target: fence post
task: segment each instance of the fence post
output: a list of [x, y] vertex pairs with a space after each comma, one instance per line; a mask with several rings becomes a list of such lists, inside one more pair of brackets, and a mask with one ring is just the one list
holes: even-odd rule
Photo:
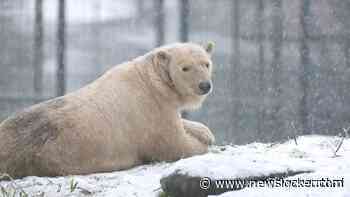
[[189, 0], [180, 0], [180, 41], [183, 42], [188, 42], [189, 38], [189, 13], [190, 7]]
[[66, 36], [65, 31], [66, 26], [65, 9], [65, 0], [58, 0], [58, 17], [57, 38], [57, 75], [56, 94], [57, 96], [61, 96], [65, 94], [66, 88], [66, 79], [65, 62], [66, 64], [65, 53], [66, 45], [65, 40]]
[[[350, 69], [350, 33], [348, 32], [349, 30], [346, 33], [345, 44], [344, 49], [345, 65], [347, 69]], [[344, 80], [343, 83], [345, 83], [343, 87], [344, 87], [343, 93], [344, 92], [343, 104], [349, 106], [350, 104], [350, 102], [348, 100], [350, 95], [349, 94], [347, 90], [350, 88], [350, 81], [349, 74], [345, 74], [344, 78], [342, 79]]]
[[273, 28], [272, 32], [272, 60], [271, 64], [272, 74], [272, 84], [273, 94], [272, 96], [274, 101], [273, 104], [271, 117], [273, 122], [273, 127], [270, 140], [274, 140], [280, 132], [282, 126], [281, 113], [281, 98], [282, 90], [281, 86], [282, 64], [283, 39], [283, 23], [282, 0], [273, 0], [272, 4], [273, 8], [272, 15]]
[[231, 141], [234, 135], [233, 131], [237, 129], [240, 133], [240, 122], [239, 113], [241, 109], [241, 102], [240, 98], [241, 98], [239, 81], [240, 75], [240, 55], [241, 57], [240, 50], [240, 0], [233, 0], [232, 3], [232, 12], [231, 10], [232, 15], [231, 34], [232, 32], [231, 41], [231, 47], [232, 49], [231, 60], [232, 67], [230, 75], [231, 80], [229, 85], [233, 86], [232, 94], [231, 95], [233, 108], [232, 111], [232, 125], [228, 132], [228, 137]]
[[259, 65], [258, 63], [259, 69], [258, 79], [259, 83], [259, 93], [261, 101], [259, 106], [258, 107], [258, 114], [257, 133], [257, 138], [261, 138], [262, 137], [264, 132], [265, 113], [265, 93], [266, 89], [265, 82], [265, 63], [264, 42], [265, 37], [264, 30], [264, 12], [265, 8], [263, 0], [259, 0], [257, 4], [257, 9], [256, 18], [258, 34], [257, 36], [258, 50], [258, 59]]
[[346, 33], [346, 36], [344, 50], [345, 60], [346, 68], [350, 68], [350, 33]]
[[165, 40], [165, 21], [164, 4], [164, 0], [156, 0], [155, 3], [155, 7], [157, 15], [156, 16], [156, 46], [160, 46], [164, 44]]
[[302, 94], [301, 100], [300, 103], [300, 110], [299, 108], [301, 127], [302, 125], [302, 131], [304, 135], [312, 133], [311, 132], [309, 126], [308, 115], [309, 117], [308, 103], [309, 91], [309, 78], [310, 54], [310, 50], [308, 45], [309, 35], [307, 30], [308, 22], [310, 15], [310, 0], [301, 0], [300, 18], [301, 35], [300, 40], [300, 62], [301, 66], [300, 83]]
[[34, 81], [34, 90], [35, 94], [37, 97], [41, 97], [42, 91], [42, 69], [44, 57], [43, 46], [43, 16], [43, 11], [42, 7], [43, 1], [41, 0], [36, 0], [35, 3], [35, 13], [34, 34], [34, 43], [33, 50], [34, 54], [33, 55]]

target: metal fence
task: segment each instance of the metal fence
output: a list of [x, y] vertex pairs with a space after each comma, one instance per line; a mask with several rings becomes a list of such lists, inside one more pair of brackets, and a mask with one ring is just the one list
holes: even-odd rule
[[307, 0], [290, 1], [284, 0], [227, 0], [209, 1], [179, 0], [175, 1], [155, 0], [149, 1], [135, 0], [131, 1], [95, 0], [5, 0], [0, 2], [0, 87], [0, 118], [2, 119], [14, 112], [37, 102], [75, 90], [91, 81], [112, 66], [142, 54], [154, 47], [168, 43], [182, 41], [206, 42], [210, 40], [216, 42], [216, 50], [213, 57], [215, 64], [214, 91], [200, 111], [187, 113], [189, 118], [205, 122], [214, 132], [220, 143], [244, 143], [254, 141], [269, 141], [285, 139], [290, 136], [305, 134], [338, 134], [342, 127], [348, 127], [350, 118], [350, 71], [349, 49], [350, 45], [350, 25], [348, 21], [350, 5], [347, 1]]

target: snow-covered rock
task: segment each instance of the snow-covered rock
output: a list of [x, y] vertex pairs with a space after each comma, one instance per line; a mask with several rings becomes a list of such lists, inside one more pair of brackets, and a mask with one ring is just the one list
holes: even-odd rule
[[[341, 139], [337, 137], [317, 136], [302, 136], [297, 139], [298, 146], [293, 140], [280, 144], [268, 144], [254, 143], [242, 146], [224, 146], [212, 147], [210, 153], [185, 159], [170, 163], [158, 163], [136, 167], [129, 170], [80, 176], [58, 177], [51, 178], [45, 177], [28, 177], [12, 181], [1, 181], [0, 185], [5, 191], [17, 190], [17, 194], [22, 190], [30, 196], [42, 195], [50, 197], [61, 196], [105, 196], [122, 197], [134, 196], [151, 197], [158, 196], [161, 191], [160, 180], [175, 173], [191, 177], [208, 177], [214, 180], [219, 179], [245, 179], [249, 177], [255, 178], [281, 174], [287, 175], [291, 172], [311, 172], [289, 176], [284, 180], [309, 179], [343, 179], [344, 187], [335, 187], [331, 188], [321, 187], [255, 187], [247, 187], [240, 190], [222, 193], [219, 197], [244, 196], [323, 196], [350, 196], [350, 174], [350, 139], [345, 139], [336, 156], [334, 153]], [[76, 183], [76, 189], [71, 187]], [[0, 187], [0, 197], [2, 195]]]

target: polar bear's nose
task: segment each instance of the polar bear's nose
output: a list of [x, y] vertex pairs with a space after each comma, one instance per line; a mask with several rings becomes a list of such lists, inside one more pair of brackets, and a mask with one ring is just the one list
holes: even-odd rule
[[209, 81], [204, 81], [199, 83], [199, 88], [202, 92], [202, 94], [207, 94], [211, 89], [211, 82]]

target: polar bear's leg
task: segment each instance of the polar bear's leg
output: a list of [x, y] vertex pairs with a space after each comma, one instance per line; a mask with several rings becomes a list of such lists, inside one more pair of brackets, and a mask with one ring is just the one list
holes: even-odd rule
[[186, 119], [182, 119], [185, 131], [190, 135], [196, 138], [201, 142], [204, 144], [209, 145], [213, 144], [215, 142], [215, 138], [210, 129], [201, 123], [187, 120]]

